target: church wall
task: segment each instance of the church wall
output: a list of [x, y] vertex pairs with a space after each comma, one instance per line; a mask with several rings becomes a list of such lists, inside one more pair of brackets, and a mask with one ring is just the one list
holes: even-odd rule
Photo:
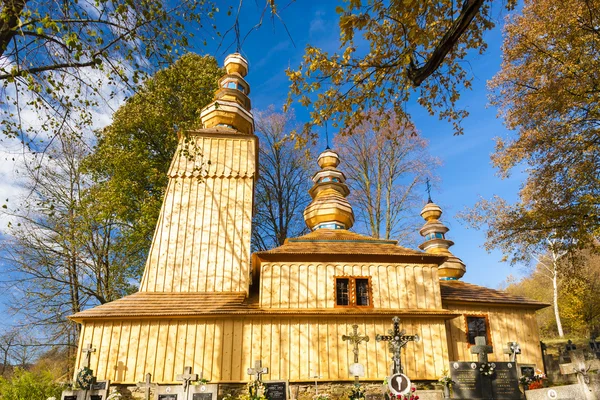
[[448, 344], [450, 360], [477, 360], [477, 355], [471, 355], [467, 341], [466, 315], [487, 316], [491, 335], [492, 344], [495, 352], [487, 357], [492, 361], [508, 361], [508, 355], [504, 354], [504, 348], [509, 341], [517, 341], [520, 345], [523, 354], [517, 356], [518, 363], [534, 364], [541, 369], [543, 364], [541, 356], [539, 332], [534, 310], [518, 307], [512, 307], [505, 305], [492, 306], [476, 305], [447, 304], [447, 309], [459, 312], [463, 315], [447, 321]]
[[335, 308], [335, 276], [371, 276], [373, 308], [396, 309], [442, 309], [437, 267], [432, 265], [390, 264], [385, 265], [341, 263], [330, 264], [318, 263], [295, 263], [289, 264], [263, 263], [261, 267], [261, 291], [260, 303], [262, 308]]
[[246, 292], [249, 284], [250, 239], [254, 178], [255, 140], [251, 137], [241, 139], [200, 137], [194, 142], [204, 156], [198, 162], [184, 155], [174, 160], [169, 173], [170, 179], [139, 291], [162, 292]]
[[[224, 318], [116, 321], [89, 321], [84, 323], [81, 336], [77, 368], [82, 366], [81, 350], [89, 343], [101, 351], [92, 354], [90, 366], [95, 372], [98, 379], [109, 379], [117, 383], [132, 383], [143, 380], [145, 373], [151, 373], [155, 382], [166, 383], [175, 381], [175, 375], [182, 373], [184, 366], [191, 366], [195, 372], [203, 371], [204, 377], [214, 382], [239, 382], [249, 380], [246, 370], [259, 358], [271, 373], [265, 379], [286, 379], [292, 381], [310, 381], [316, 374], [324, 380], [353, 380], [348, 375], [348, 365], [353, 362], [352, 346], [341, 339], [342, 335], [352, 333], [352, 324], [358, 324], [360, 334], [369, 336], [371, 341], [359, 345], [359, 361], [365, 366], [366, 380], [382, 380], [387, 375], [391, 361], [387, 343], [375, 341], [375, 334], [386, 334], [391, 327], [391, 317], [290, 317], [284, 316], [262, 317], [241, 317]], [[403, 351], [402, 360], [406, 372], [413, 379], [437, 379], [447, 367], [448, 355], [444, 319], [403, 318], [401, 324], [408, 334], [417, 334], [422, 338], [419, 343], [409, 342]]]

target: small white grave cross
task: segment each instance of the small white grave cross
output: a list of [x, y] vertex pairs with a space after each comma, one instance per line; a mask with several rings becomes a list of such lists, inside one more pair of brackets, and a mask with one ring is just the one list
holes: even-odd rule
[[186, 393], [190, 383], [190, 382], [194, 382], [199, 380], [199, 378], [198, 374], [192, 373], [192, 368], [188, 366], [184, 367], [184, 374], [177, 375], [176, 378], [177, 381], [183, 381], [183, 389]]
[[376, 341], [389, 341], [389, 351], [393, 354], [392, 358], [393, 362], [393, 369], [392, 374], [402, 373], [403, 371], [400, 358], [401, 350], [409, 341], [419, 342], [420, 339], [418, 335], [406, 335], [404, 328], [401, 332], [399, 328], [400, 318], [396, 316], [392, 319], [394, 326], [393, 330], [389, 330], [389, 335], [384, 335], [376, 334]]
[[145, 400], [150, 400], [150, 392], [151, 388], [153, 388], [157, 386], [157, 384], [151, 383], [151, 376], [153, 376], [149, 373], [148, 372], [145, 376], [145, 382], [140, 382], [136, 383], [136, 386], [140, 388], [144, 388], [145, 396]]
[[509, 355], [509, 358], [510, 362], [516, 363], [517, 355], [521, 354], [521, 350], [520, 345], [516, 342], [508, 342], [507, 345], [504, 350], [504, 353]]
[[96, 349], [92, 347], [92, 343], [88, 343], [86, 348], [82, 349], [82, 352], [85, 353], [85, 367], [89, 368], [91, 360], [91, 353], [95, 353], [96, 351]]
[[254, 366], [254, 368], [248, 368], [247, 371], [248, 375], [255, 376], [255, 380], [259, 382], [261, 382], [261, 375], [269, 373], [268, 372], [268, 368], [266, 367], [262, 367], [262, 363], [260, 360], [256, 360]]
[[478, 363], [488, 363], [488, 358], [486, 354], [493, 353], [493, 346], [486, 345], [486, 338], [483, 336], [476, 336], [475, 339], [475, 345], [471, 346], [470, 350], [471, 354], [478, 354]]

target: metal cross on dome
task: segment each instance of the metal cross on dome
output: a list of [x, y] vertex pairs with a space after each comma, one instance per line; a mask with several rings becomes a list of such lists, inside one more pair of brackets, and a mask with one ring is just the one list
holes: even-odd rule
[[389, 341], [389, 350], [392, 354], [393, 366], [392, 374], [402, 373], [403, 369], [401, 363], [401, 350], [409, 341], [419, 342], [420, 338], [418, 335], [406, 335], [405, 329], [401, 330], [399, 329], [400, 322], [400, 318], [396, 316], [392, 319], [394, 326], [393, 330], [388, 331], [389, 335], [384, 335], [376, 334], [376, 341]]

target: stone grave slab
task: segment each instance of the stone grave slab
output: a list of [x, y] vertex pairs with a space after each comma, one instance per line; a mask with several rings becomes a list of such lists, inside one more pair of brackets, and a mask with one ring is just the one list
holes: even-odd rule
[[527, 400], [576, 400], [585, 399], [585, 395], [581, 390], [581, 386], [576, 384], [574, 385], [557, 386], [555, 387], [538, 389], [530, 390], [525, 391], [525, 395]]
[[476, 362], [453, 361], [455, 362], [450, 362], [450, 367], [449, 369], [451, 378], [454, 382], [453, 388], [453, 397], [459, 399], [483, 399], [483, 378]]
[[84, 390], [64, 390], [61, 395], [61, 400], [85, 400], [85, 398], [86, 394]]
[[188, 390], [189, 394], [188, 397], [189, 400], [217, 400], [218, 388], [218, 384], [200, 384], [198, 385], [190, 385]]
[[94, 383], [91, 387], [89, 391], [89, 397], [88, 395], [89, 400], [106, 400], [109, 394], [110, 381], [106, 380], [104, 381], [98, 381]]
[[492, 395], [494, 400], [509, 400], [522, 398], [522, 395], [519, 386], [519, 378], [517, 369], [517, 365], [513, 362], [496, 362], [491, 364], [495, 366], [495, 373], [492, 378], [491, 382], [492, 386]]
[[185, 393], [182, 386], [178, 385], [170, 385], [168, 386], [158, 386], [156, 392], [155, 396], [155, 400], [186, 400]]
[[285, 380], [280, 381], [267, 381], [262, 383], [265, 387], [265, 397], [269, 400], [288, 400], [289, 396], [289, 382]]
[[536, 366], [533, 364], [518, 364], [518, 371], [519, 377], [533, 377], [535, 374]]

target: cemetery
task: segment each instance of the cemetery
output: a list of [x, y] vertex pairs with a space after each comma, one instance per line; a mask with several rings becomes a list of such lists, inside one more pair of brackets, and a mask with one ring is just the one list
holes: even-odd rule
[[[273, 249], [250, 253], [250, 234], [254, 184], [257, 172], [257, 145], [249, 99], [248, 62], [236, 52], [225, 59], [226, 74], [220, 79], [214, 102], [202, 110], [203, 129], [189, 132], [189, 138], [211, 162], [205, 170], [199, 168], [203, 160], [178, 152], [171, 165], [167, 192], [138, 293], [70, 316], [82, 327], [73, 390], [64, 390], [62, 400], [109, 400], [113, 398], [155, 400], [218, 400], [232, 398], [248, 400], [407, 399], [598, 399], [598, 347], [592, 358], [570, 347], [557, 363], [544, 356], [534, 312], [548, 304], [464, 282], [466, 265], [448, 249], [454, 243], [444, 237], [449, 230], [440, 219], [443, 210], [430, 199], [420, 213], [425, 222], [419, 233], [425, 238], [418, 251], [399, 246], [396, 241], [364, 236], [351, 232], [354, 216], [338, 154], [328, 147], [316, 160], [320, 169], [313, 175], [312, 199], [303, 216], [311, 232]], [[558, 367], [566, 385], [546, 388], [541, 377], [549, 366]]]

